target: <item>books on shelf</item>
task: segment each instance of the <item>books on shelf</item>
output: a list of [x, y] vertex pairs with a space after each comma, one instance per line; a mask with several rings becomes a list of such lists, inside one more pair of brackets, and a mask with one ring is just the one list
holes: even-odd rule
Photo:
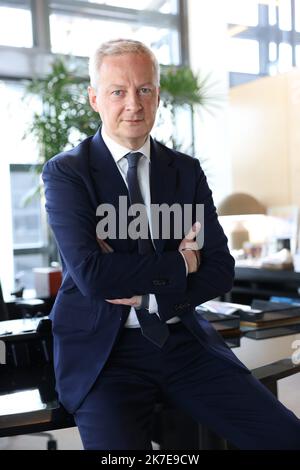
[[201, 306], [208, 310], [226, 315], [234, 315], [239, 317], [241, 327], [262, 328], [266, 328], [276, 326], [295, 324], [300, 324], [300, 306], [258, 300], [254, 300], [251, 306], [217, 301], [211, 301], [207, 302]]
[[251, 311], [241, 314], [241, 320], [245, 326], [268, 327], [295, 324], [300, 323], [300, 306], [293, 305], [286, 303], [261, 300], [253, 300], [251, 307]]
[[227, 338], [228, 337], [240, 336], [241, 332], [240, 331], [240, 319], [238, 315], [234, 315], [230, 314], [224, 315], [226, 314], [212, 312], [201, 306], [196, 308], [196, 312], [200, 314], [207, 320], [212, 323], [213, 327], [223, 336]]
[[298, 312], [292, 312], [288, 310], [284, 311], [276, 310], [272, 311], [260, 312], [247, 312], [246, 316], [244, 311], [241, 314], [241, 326], [249, 326], [260, 327], [264, 328], [274, 326], [281, 326], [300, 323], [300, 309], [297, 308]]

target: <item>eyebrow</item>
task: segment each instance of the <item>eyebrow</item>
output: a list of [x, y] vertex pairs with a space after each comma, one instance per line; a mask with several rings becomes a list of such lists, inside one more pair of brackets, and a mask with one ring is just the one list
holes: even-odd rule
[[[112, 84], [108, 86], [108, 89], [115, 88], [126, 88], [126, 85], [116, 84]], [[138, 86], [138, 88], [147, 86], [151, 86], [155, 87], [155, 84], [150, 82], [146, 82], [148, 83], [144, 83]]]
[[124, 85], [116, 84], [112, 84], [107, 87], [109, 88], [123, 88], [126, 86]]
[[148, 83], [141, 84], [140, 87], [151, 86], [155, 86], [155, 84], [151, 82], [146, 82]]

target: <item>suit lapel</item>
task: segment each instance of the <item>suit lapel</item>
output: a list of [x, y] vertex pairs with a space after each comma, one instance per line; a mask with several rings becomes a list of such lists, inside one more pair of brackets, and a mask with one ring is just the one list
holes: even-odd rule
[[93, 182], [97, 195], [98, 205], [106, 203], [111, 205], [116, 209], [117, 223], [117, 240], [110, 240], [109, 243], [119, 251], [123, 252], [134, 251], [137, 247], [135, 241], [128, 238], [124, 239], [118, 239], [118, 231], [119, 227], [118, 222], [119, 216], [125, 216], [125, 214], [119, 214], [119, 196], [125, 196], [129, 202], [128, 190], [121, 174], [110, 152], [102, 139], [100, 129], [92, 139], [90, 150], [90, 169]]
[[93, 179], [98, 198], [100, 203], [106, 202], [118, 207], [119, 203], [119, 196], [128, 196], [127, 187], [111, 154], [104, 142], [99, 130], [94, 136], [91, 143], [90, 154], [90, 166]]

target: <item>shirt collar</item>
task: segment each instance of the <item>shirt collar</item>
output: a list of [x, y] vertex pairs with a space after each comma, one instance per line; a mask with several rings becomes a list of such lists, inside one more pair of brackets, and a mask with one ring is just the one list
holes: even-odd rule
[[[132, 152], [132, 149], [129, 149], [119, 144], [110, 137], [106, 132], [104, 128], [104, 126], [102, 126], [101, 130], [101, 134], [104, 142], [108, 148], [114, 159], [117, 164], [126, 154]], [[141, 152], [150, 162], [150, 135], [148, 135], [147, 139], [142, 147], [134, 151], [135, 152]]]

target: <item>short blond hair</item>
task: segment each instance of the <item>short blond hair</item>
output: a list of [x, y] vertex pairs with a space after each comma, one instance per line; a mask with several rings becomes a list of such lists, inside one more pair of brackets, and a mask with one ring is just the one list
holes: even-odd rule
[[127, 54], [134, 54], [147, 55], [150, 59], [152, 63], [156, 79], [156, 86], [159, 86], [160, 80], [160, 69], [159, 64], [153, 52], [144, 44], [142, 42], [130, 39], [115, 39], [103, 43], [98, 47], [90, 57], [89, 62], [89, 67], [90, 83], [93, 88], [96, 89], [98, 84], [100, 68], [104, 58], [108, 56], [117, 56]]

